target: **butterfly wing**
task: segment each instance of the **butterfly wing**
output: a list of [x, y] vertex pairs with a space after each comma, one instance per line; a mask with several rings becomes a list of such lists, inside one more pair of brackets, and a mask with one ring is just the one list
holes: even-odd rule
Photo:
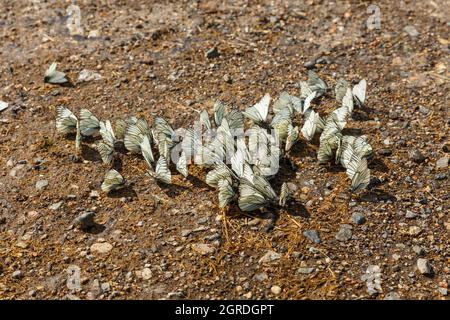
[[81, 109], [80, 112], [80, 124], [81, 134], [84, 136], [91, 136], [98, 132], [100, 128], [100, 122], [98, 118], [94, 115], [93, 116], [92, 112], [87, 109]]

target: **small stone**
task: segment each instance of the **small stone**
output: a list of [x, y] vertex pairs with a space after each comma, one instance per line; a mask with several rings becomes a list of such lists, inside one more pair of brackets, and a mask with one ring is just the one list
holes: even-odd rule
[[37, 181], [35, 185], [36, 189], [41, 190], [42, 190], [46, 188], [47, 188], [48, 184], [49, 184], [47, 180], [40, 180], [38, 181]]
[[8, 108], [9, 104], [7, 102], [1, 101], [0, 102], [0, 112], [1, 112], [7, 108]]
[[436, 168], [437, 170], [442, 169], [446, 169], [448, 166], [449, 161], [449, 157], [447, 156], [445, 156], [436, 161]]
[[215, 252], [215, 248], [211, 245], [202, 243], [195, 243], [197, 244], [192, 244], [191, 247], [194, 251], [202, 255], [204, 255], [211, 254]]
[[357, 224], [360, 225], [366, 222], [366, 219], [364, 214], [357, 212], [356, 212], [352, 214], [352, 221]]
[[36, 297], [37, 293], [36, 290], [30, 290], [28, 293], [30, 297]]
[[93, 29], [95, 30], [90, 30], [88, 34], [88, 39], [94, 39], [100, 37], [100, 31], [97, 29]]
[[405, 218], [409, 219], [413, 219], [413, 218], [417, 217], [417, 213], [413, 212], [409, 210], [408, 209], [405, 215]]
[[89, 195], [90, 198], [95, 198], [93, 199], [98, 198], [99, 198], [99, 192], [96, 190], [91, 190], [90, 194]]
[[389, 292], [384, 298], [384, 300], [401, 300], [401, 299], [400, 295], [396, 292]]
[[425, 251], [423, 247], [416, 245], [415, 244], [412, 248], [415, 253], [419, 256], [421, 256], [425, 254]]
[[185, 230], [187, 229], [181, 231], [181, 235], [182, 237], [186, 237], [189, 236], [192, 232], [192, 230]]
[[413, 37], [413, 38], [418, 36], [419, 34], [419, 33], [415, 27], [411, 25], [409, 25], [404, 27], [404, 31], [411, 37]]
[[22, 271], [18, 270], [14, 271], [12, 274], [12, 278], [15, 279], [20, 279], [24, 276], [23, 275]]
[[91, 245], [90, 250], [91, 252], [96, 253], [102, 254], [107, 253], [113, 248], [112, 245], [106, 242], [102, 242], [104, 243], [93, 243], [95, 244]]
[[102, 292], [109, 292], [111, 289], [109, 282], [106, 282], [101, 284], [101, 288]]
[[210, 59], [219, 57], [220, 55], [220, 54], [217, 47], [214, 47], [210, 49], [206, 52], [206, 55], [205, 53], [206, 58]]
[[303, 235], [307, 238], [314, 242], [314, 243], [319, 244], [321, 243], [321, 240], [319, 234], [317, 230], [307, 230], [303, 232]]
[[39, 215], [37, 211], [33, 210], [31, 212], [30, 210], [27, 214], [28, 218], [33, 219], [34, 219]]
[[281, 258], [281, 254], [278, 253], [271, 250], [268, 250], [265, 255], [260, 258], [258, 262], [261, 263], [267, 263], [272, 262]]
[[388, 148], [381, 148], [380, 150], [379, 148], [378, 154], [382, 155], [383, 156], [388, 156], [392, 155], [392, 150]]
[[419, 106], [419, 112], [424, 115], [428, 115], [430, 111], [429, 109], [423, 106]]
[[306, 61], [308, 62], [304, 63], [304, 67], [307, 69], [313, 69], [315, 66], [316, 62], [312, 60], [310, 61]]
[[258, 281], [262, 282], [268, 279], [268, 275], [265, 273], [259, 273], [255, 274], [253, 278]]
[[421, 163], [425, 161], [426, 157], [417, 149], [414, 150], [409, 153], [409, 155], [410, 159], [417, 163]]
[[301, 267], [297, 269], [297, 273], [304, 274], [309, 274], [313, 272], [314, 272], [315, 269], [312, 267]]
[[421, 258], [420, 257], [417, 261], [417, 268], [420, 274], [429, 275], [433, 273], [433, 272], [432, 268], [427, 259]]
[[152, 272], [150, 268], [144, 268], [141, 273], [142, 278], [145, 280], [149, 280], [152, 276]]
[[77, 81], [80, 82], [87, 82], [100, 80], [103, 78], [100, 74], [90, 70], [84, 69], [79, 73], [79, 75]]
[[49, 209], [55, 211], [59, 209], [60, 209], [61, 205], [62, 207], [63, 201], [58, 201], [60, 202], [57, 202], [49, 206]]
[[338, 232], [335, 237], [338, 241], [344, 242], [350, 240], [352, 236], [352, 231], [347, 227], [342, 227], [342, 225], [340, 229]]
[[419, 235], [422, 231], [420, 227], [416, 226], [410, 226], [408, 230], [408, 234], [414, 236]]
[[223, 77], [224, 82], [230, 84], [232, 83], [232, 78], [227, 74], [226, 73]]
[[74, 220], [74, 225], [79, 227], [80, 229], [85, 230], [90, 228], [94, 226], [95, 224], [94, 220], [95, 214], [94, 212], [86, 212], [82, 214]]
[[435, 175], [434, 179], [440, 181], [440, 180], [444, 180], [447, 179], [447, 174], [445, 173], [439, 173]]
[[275, 285], [271, 287], [271, 291], [274, 295], [278, 295], [280, 294], [282, 290], [281, 287], [280, 287], [276, 285]]
[[251, 291], [247, 292], [249, 293], [243, 294], [243, 297], [247, 299], [251, 299], [252, 295], [252, 292]]

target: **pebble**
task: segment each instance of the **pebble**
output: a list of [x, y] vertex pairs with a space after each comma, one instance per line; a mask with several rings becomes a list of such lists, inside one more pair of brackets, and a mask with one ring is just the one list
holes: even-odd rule
[[401, 299], [400, 295], [396, 292], [389, 292], [384, 298], [384, 300], [401, 300]]
[[434, 180], [445, 180], [447, 178], [447, 174], [443, 173], [439, 173], [437, 174], [436, 174], [434, 178], [436, 179]]
[[90, 198], [99, 198], [99, 192], [96, 190], [91, 190], [90, 194], [89, 195]]
[[220, 54], [217, 47], [214, 47], [210, 49], [206, 52], [206, 55], [205, 53], [206, 58], [210, 59], [219, 57], [220, 55]]
[[281, 258], [281, 254], [280, 254], [276, 252], [271, 250], [268, 250], [265, 255], [261, 257], [258, 262], [261, 263], [267, 263], [275, 261]]
[[418, 36], [419, 34], [419, 33], [415, 27], [411, 25], [409, 25], [404, 27], [404, 31], [411, 37], [413, 37], [413, 38]]
[[422, 231], [420, 227], [416, 226], [410, 226], [408, 230], [408, 234], [414, 236], [419, 235]]
[[313, 272], [314, 272], [314, 268], [312, 267], [301, 267], [297, 269], [297, 273], [304, 274], [309, 274]]
[[227, 74], [226, 73], [223, 77], [224, 82], [230, 84], [232, 83], [232, 78]]
[[150, 268], [144, 268], [141, 273], [142, 278], [145, 280], [149, 280], [152, 276], [152, 272]]
[[430, 111], [429, 109], [423, 106], [419, 106], [419, 112], [424, 115], [428, 115]]
[[341, 226], [340, 230], [338, 232], [335, 237], [338, 241], [344, 242], [350, 240], [352, 236], [352, 231], [347, 227]]
[[111, 286], [110, 286], [109, 282], [106, 282], [101, 284], [101, 288], [102, 292], [109, 292], [111, 290]]
[[306, 61], [308, 62], [304, 63], [304, 67], [307, 69], [313, 69], [315, 66], [316, 62], [312, 60], [310, 61]]
[[421, 256], [425, 254], [425, 251], [423, 247], [416, 245], [415, 244], [412, 248], [415, 253], [420, 256]]
[[406, 218], [408, 219], [412, 219], [416, 217], [417, 217], [417, 213], [413, 212], [409, 210], [408, 209], [405, 215]]
[[265, 273], [259, 273], [255, 274], [253, 278], [258, 281], [262, 282], [268, 279], [268, 275]]
[[14, 271], [12, 274], [12, 278], [15, 279], [20, 279], [24, 276], [23, 275], [22, 271], [18, 270]]
[[281, 287], [280, 287], [276, 285], [275, 285], [271, 287], [271, 291], [274, 295], [278, 295], [280, 294], [282, 290]]
[[303, 235], [307, 238], [314, 242], [314, 243], [319, 244], [321, 243], [321, 240], [319, 234], [317, 230], [307, 230], [303, 232]]
[[90, 251], [94, 253], [98, 253], [102, 254], [107, 253], [113, 248], [113, 246], [107, 242], [102, 242], [104, 243], [95, 243], [90, 247]]
[[385, 156], [389, 156], [392, 155], [392, 150], [388, 148], [382, 148], [380, 149], [379, 149], [378, 153], [381, 155]]
[[446, 169], [448, 166], [449, 161], [449, 157], [447, 156], [445, 156], [436, 161], [436, 168], [437, 170], [442, 169]]
[[48, 184], [49, 184], [47, 180], [40, 180], [38, 181], [37, 181], [35, 185], [36, 189], [41, 190], [42, 190], [46, 188], [47, 188]]
[[357, 224], [360, 225], [366, 222], [366, 219], [364, 214], [357, 212], [356, 212], [352, 214], [352, 221]]
[[409, 155], [410, 159], [417, 163], [421, 163], [425, 161], [426, 157], [417, 149], [414, 150], [409, 153]]
[[377, 265], [369, 265], [365, 273], [361, 278], [361, 280], [365, 281], [367, 286], [367, 292], [371, 295], [377, 294], [382, 292], [381, 283], [381, 270], [379, 266]]
[[446, 288], [440, 287], [439, 286], [438, 291], [441, 295], [446, 296], [448, 295], [448, 289]]
[[57, 202], [49, 206], [49, 209], [52, 210], [56, 211], [56, 210], [60, 209], [61, 205], [62, 207], [63, 201], [58, 201], [60, 202]]
[[77, 81], [80, 82], [86, 82], [100, 80], [103, 78], [100, 74], [88, 69], [83, 69], [79, 74]]
[[191, 247], [194, 251], [202, 255], [204, 255], [211, 254], [215, 252], [215, 248], [211, 245], [202, 243], [194, 243], [196, 244], [192, 244]]
[[417, 261], [417, 268], [420, 274], [429, 275], [433, 273], [433, 272], [432, 268], [427, 259], [421, 258], [420, 257]]
[[95, 214], [94, 212], [84, 212], [86, 213], [82, 213], [81, 215], [74, 219], [74, 225], [79, 227], [80, 229], [85, 230], [90, 228], [94, 226], [95, 224], [94, 220]]

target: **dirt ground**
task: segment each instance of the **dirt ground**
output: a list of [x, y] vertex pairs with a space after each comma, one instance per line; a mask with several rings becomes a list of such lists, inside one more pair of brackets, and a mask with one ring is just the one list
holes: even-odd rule
[[[10, 104], [0, 115], [0, 299], [430, 299], [448, 299], [447, 290], [450, 281], [449, 250], [450, 171], [447, 163], [450, 148], [449, 63], [450, 6], [448, 1], [206, 1], [75, 1], [80, 8], [83, 36], [71, 36], [66, 26], [69, 1], [0, 1], [0, 84], [0, 99]], [[244, 215], [235, 205], [224, 215], [219, 211], [216, 191], [204, 183], [205, 171], [191, 167], [192, 178], [173, 175], [174, 185], [162, 188], [145, 175], [146, 165], [142, 159], [128, 154], [121, 155], [121, 172], [132, 186], [108, 197], [99, 188], [107, 169], [94, 149], [94, 140], [84, 140], [82, 162], [71, 162], [75, 143], [55, 131], [56, 106], [63, 104], [76, 113], [85, 106], [102, 119], [115, 119], [132, 114], [144, 116], [152, 123], [156, 115], [162, 115], [176, 127], [186, 127], [198, 117], [194, 110], [210, 109], [217, 98], [242, 110], [269, 92], [275, 99], [283, 90], [299, 95], [298, 81], [305, 80], [309, 64], [332, 86], [340, 76], [354, 82], [364, 78], [368, 81], [367, 109], [357, 111], [345, 130], [367, 135], [375, 153], [368, 166], [378, 183], [373, 189], [356, 195], [349, 192], [349, 182], [344, 170], [334, 164], [320, 165], [316, 161], [317, 143], [298, 142], [291, 156], [297, 168], [283, 167], [274, 183], [277, 193], [283, 181], [290, 181], [299, 186], [294, 199], [302, 204], [280, 212], [269, 210]], [[73, 81], [73, 88], [44, 84], [43, 73], [54, 60]], [[94, 211], [98, 227], [86, 233], [72, 226], [74, 219], [85, 211]], [[381, 288], [369, 293], [363, 276], [369, 266], [380, 267]], [[100, 73], [102, 80], [77, 83], [78, 73], [85, 68]], [[379, 29], [368, 29], [367, 20], [374, 12], [367, 10], [371, 3], [377, 6], [381, 18]], [[315, 109], [324, 114], [338, 105], [331, 97]], [[305, 230], [317, 230], [321, 243], [315, 243], [304, 235]], [[432, 268], [423, 274], [418, 267], [418, 259], [425, 259]], [[354, 213], [362, 213], [367, 221], [359, 225], [351, 220]], [[351, 230], [348, 238], [336, 237], [341, 229]], [[216, 46], [219, 56], [207, 57], [206, 53]], [[39, 190], [35, 183], [46, 179], [49, 185]], [[270, 250], [274, 252], [268, 262], [259, 261]], [[79, 274], [80, 287], [70, 285]]]

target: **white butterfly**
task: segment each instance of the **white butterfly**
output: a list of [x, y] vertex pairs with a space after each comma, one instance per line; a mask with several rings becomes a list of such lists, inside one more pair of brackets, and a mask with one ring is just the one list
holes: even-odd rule
[[123, 140], [125, 136], [126, 131], [129, 125], [136, 124], [138, 119], [134, 116], [131, 116], [124, 120], [125, 119], [117, 119], [115, 124], [115, 128], [116, 138], [120, 140]]
[[100, 131], [99, 129], [100, 135], [101, 135], [104, 142], [105, 143], [113, 147], [117, 141], [110, 121], [108, 120], [104, 121], [106, 122], [101, 121], [100, 124]]
[[326, 83], [313, 71], [309, 69], [308, 74], [308, 79], [307, 83], [311, 91], [315, 91], [317, 92], [317, 96], [321, 96], [322, 95], [327, 91], [328, 87]]
[[103, 162], [106, 164], [110, 164], [112, 162], [114, 154], [114, 147], [107, 144], [103, 142], [99, 142], [96, 147], [101, 157]]
[[207, 130], [211, 129], [211, 124], [208, 113], [206, 110], [203, 110], [200, 114], [200, 122]]
[[171, 184], [171, 173], [168, 167], [168, 164], [166, 159], [164, 156], [160, 156], [160, 157], [157, 162], [156, 166], [155, 171], [153, 171], [149, 170], [148, 172], [149, 176], [150, 176], [157, 180], [167, 184]]
[[177, 170], [185, 177], [189, 176], [188, 175], [188, 169], [186, 155], [183, 151], [180, 156], [176, 165]]
[[219, 101], [217, 101], [214, 105], [214, 120], [216, 124], [216, 126], [220, 126], [222, 122], [222, 119], [227, 116], [228, 112], [226, 105]]
[[311, 103], [314, 98], [315, 98], [317, 94], [315, 90], [314, 92], [313, 92], [305, 98], [302, 109], [302, 114], [306, 114], [310, 108]]
[[63, 106], [58, 106], [57, 109], [56, 123], [56, 127], [59, 132], [66, 133], [74, 132], [76, 129], [78, 121], [77, 117], [73, 114], [70, 110]]
[[285, 207], [287, 202], [292, 196], [297, 187], [294, 184], [285, 182], [282, 185], [279, 200], [279, 204], [281, 207]]
[[56, 84], [60, 84], [68, 82], [68, 80], [63, 72], [56, 70], [57, 66], [57, 62], [53, 62], [45, 72], [44, 81], [46, 83]]
[[140, 144], [140, 148], [143, 156], [145, 160], [151, 169], [152, 162], [153, 163], [154, 162], [154, 158], [149, 137], [148, 135], [144, 135]]
[[221, 179], [218, 183], [219, 195], [218, 193], [219, 203], [219, 208], [223, 208], [229, 204], [234, 198], [236, 193], [235, 192], [229, 180], [225, 179]]
[[266, 94], [259, 102], [252, 106], [247, 108], [243, 113], [247, 118], [251, 119], [254, 123], [259, 124], [261, 124], [265, 122], [267, 118], [268, 114], [269, 107], [270, 101], [270, 95]]
[[320, 120], [319, 121], [320, 115], [313, 110], [310, 110], [302, 128], [301, 131], [305, 139], [309, 141], [313, 139], [314, 135], [317, 131], [317, 124]]
[[348, 87], [348, 82], [344, 79], [343, 78], [339, 78], [336, 84], [335, 89], [335, 94], [336, 100], [341, 103], [343, 98], [347, 92]]
[[361, 190], [367, 188], [370, 182], [370, 171], [367, 165], [367, 159], [359, 157], [358, 155], [354, 154], [348, 164], [347, 173], [352, 180], [351, 187], [352, 192], [356, 192]]
[[155, 120], [154, 129], [156, 136], [159, 136], [160, 133], [162, 133], [168, 137], [172, 137], [172, 136], [174, 133], [174, 131], [167, 121], [164, 118], [160, 117], [156, 117]]
[[80, 112], [80, 126], [81, 134], [84, 136], [91, 136], [95, 134], [99, 131], [100, 127], [100, 123], [98, 118], [94, 115], [93, 116], [92, 112], [87, 109], [81, 109]]
[[347, 108], [345, 107], [341, 107], [339, 108], [334, 110], [328, 117], [326, 121], [334, 121], [338, 129], [341, 131], [345, 128], [347, 121], [347, 117], [349, 116], [349, 112]]
[[313, 93], [313, 92], [309, 86], [307, 82], [303, 81], [300, 82], [301, 94], [301, 98], [304, 99], [305, 99]]
[[217, 163], [219, 164], [215, 164], [214, 168], [210, 171], [208, 172], [206, 176], [206, 180], [205, 180], [207, 184], [213, 187], [217, 187], [220, 180], [224, 179], [228, 180], [231, 185], [233, 182], [233, 178], [234, 174], [226, 165], [222, 163]]
[[355, 100], [359, 106], [364, 106], [365, 99], [366, 95], [366, 91], [367, 83], [365, 79], [362, 79], [358, 84], [354, 86], [352, 92], [355, 99]]
[[349, 87], [347, 90], [347, 91], [342, 100], [342, 107], [346, 108], [348, 111], [349, 115], [351, 115], [353, 111], [354, 108], [353, 97], [352, 93]]
[[253, 181], [250, 181], [244, 178], [241, 178], [239, 188], [239, 197], [238, 204], [240, 209], [244, 211], [253, 211], [259, 209], [276, 200], [276, 196], [273, 190], [266, 180], [258, 175], [253, 175]]
[[276, 114], [285, 109], [289, 109], [289, 113], [292, 114], [294, 111], [301, 112], [302, 108], [302, 102], [300, 98], [293, 96], [288, 93], [284, 91], [280, 94], [279, 99], [274, 102], [273, 107], [273, 112]]
[[225, 117], [227, 119], [230, 129], [235, 130], [243, 129], [244, 127], [244, 119], [243, 114], [241, 111], [237, 110], [232, 110], [232, 111], [228, 113]]
[[123, 188], [124, 187], [126, 182], [122, 175], [114, 169], [110, 169], [106, 174], [104, 178], [104, 180], [101, 186], [102, 191], [106, 193]]
[[296, 127], [294, 127], [290, 124], [288, 127], [288, 135], [286, 141], [285, 150], [286, 152], [290, 150], [293, 145], [298, 141], [299, 137], [299, 129], [296, 125]]

